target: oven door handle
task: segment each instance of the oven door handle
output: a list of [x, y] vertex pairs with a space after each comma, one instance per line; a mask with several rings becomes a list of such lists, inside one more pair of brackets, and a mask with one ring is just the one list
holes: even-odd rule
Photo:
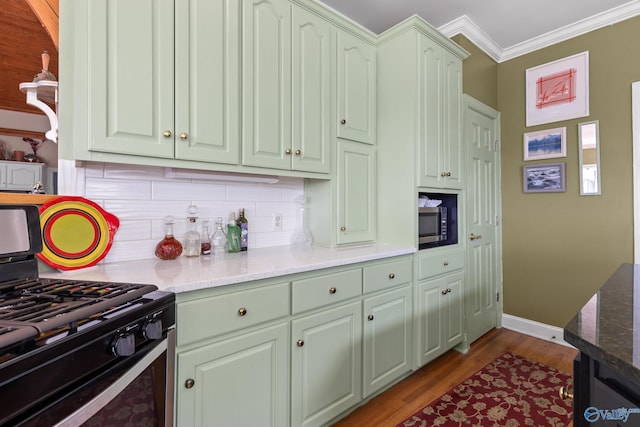
[[128, 386], [152, 363], [168, 349], [167, 339], [163, 339], [141, 359], [116, 381], [93, 399], [70, 415], [52, 427], [75, 427], [83, 424], [96, 414], [118, 395]]

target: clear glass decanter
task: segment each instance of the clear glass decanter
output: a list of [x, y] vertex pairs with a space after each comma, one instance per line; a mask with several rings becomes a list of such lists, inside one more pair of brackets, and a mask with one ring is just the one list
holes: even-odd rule
[[189, 216], [187, 217], [188, 221], [188, 230], [185, 235], [184, 240], [184, 250], [185, 256], [190, 257], [199, 257], [201, 250], [201, 238], [200, 234], [197, 229], [197, 207], [191, 204], [188, 209]]
[[216, 229], [212, 237], [212, 241], [213, 249], [214, 253], [221, 253], [225, 252], [226, 242], [226, 235], [225, 235], [223, 219], [222, 217], [218, 217], [216, 221]]

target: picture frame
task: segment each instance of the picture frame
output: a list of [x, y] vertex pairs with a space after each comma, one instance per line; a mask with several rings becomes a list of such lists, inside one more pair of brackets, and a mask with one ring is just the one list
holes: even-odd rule
[[589, 116], [589, 50], [568, 57], [527, 69], [526, 74], [526, 127]]
[[556, 163], [542, 164], [527, 166], [523, 166], [523, 193], [541, 193], [562, 192], [566, 192], [565, 175], [565, 162]]
[[566, 157], [566, 127], [550, 129], [526, 133], [523, 134], [523, 143], [524, 161], [543, 159]]

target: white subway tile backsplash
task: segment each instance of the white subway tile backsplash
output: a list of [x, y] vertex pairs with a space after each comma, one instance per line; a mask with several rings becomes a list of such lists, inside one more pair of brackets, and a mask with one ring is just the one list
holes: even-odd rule
[[184, 200], [188, 201], [196, 199], [207, 200], [225, 200], [226, 186], [224, 185], [200, 181], [196, 182], [192, 182], [188, 180], [178, 180], [176, 181], [167, 181], [153, 182], [153, 200]]
[[[279, 182], [274, 184], [254, 183], [199, 179], [172, 178], [165, 175], [165, 168], [89, 162], [81, 163], [65, 162], [62, 175], [74, 180], [66, 186], [74, 191], [68, 194], [82, 195], [101, 205], [120, 220], [120, 227], [116, 234], [112, 248], [103, 262], [117, 262], [153, 258], [156, 244], [164, 237], [164, 217], [170, 215], [174, 217], [174, 234], [180, 241], [187, 230], [187, 208], [192, 203], [198, 207], [198, 227], [200, 231], [203, 220], [208, 220], [213, 230], [217, 216], [223, 218], [225, 228], [231, 213], [243, 208], [249, 221], [249, 248], [255, 248], [288, 245], [296, 223], [297, 205], [294, 200], [304, 193], [304, 180], [300, 178], [280, 177]], [[273, 213], [283, 214], [282, 231], [273, 231]]]
[[151, 182], [139, 180], [117, 180], [98, 178], [88, 178], [86, 180], [86, 189], [85, 193], [87, 198], [92, 199], [108, 199], [131, 200], [151, 200]]

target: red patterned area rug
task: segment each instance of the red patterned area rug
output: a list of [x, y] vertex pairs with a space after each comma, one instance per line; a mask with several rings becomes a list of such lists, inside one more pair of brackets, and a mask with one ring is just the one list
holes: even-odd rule
[[472, 376], [397, 426], [400, 427], [432, 427], [436, 426], [449, 427], [459, 426], [488, 427], [524, 427], [565, 427], [572, 419], [572, 409], [571, 400], [561, 400], [558, 393], [560, 386], [572, 384], [572, 377], [551, 367], [527, 359], [521, 356], [509, 353], [505, 353]]

